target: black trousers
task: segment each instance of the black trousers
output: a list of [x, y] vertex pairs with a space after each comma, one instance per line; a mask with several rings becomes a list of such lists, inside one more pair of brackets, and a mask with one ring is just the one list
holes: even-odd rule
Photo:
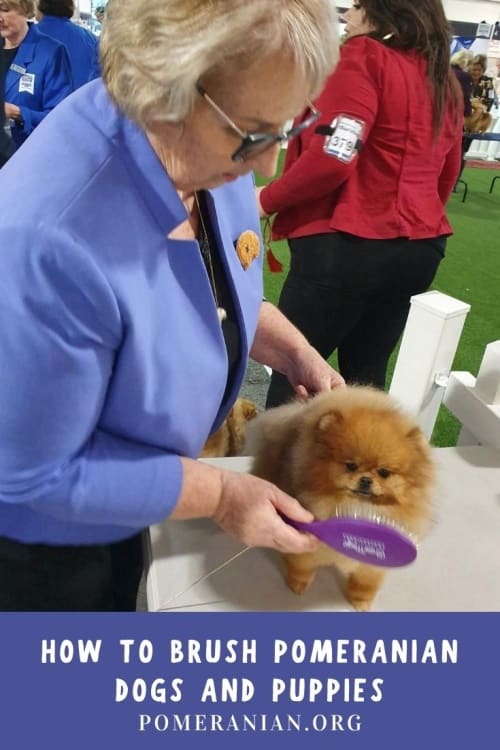
[[464, 134], [462, 140], [462, 155], [460, 171], [457, 178], [455, 186], [461, 178], [464, 169], [466, 164], [466, 154], [472, 144], [474, 139], [469, 136]]
[[26, 544], [0, 537], [0, 611], [135, 611], [137, 594], [143, 567], [141, 533], [126, 540], [106, 545], [71, 546], [57, 546], [38, 544]]
[[[389, 240], [369, 240], [342, 233], [329, 233], [290, 240], [291, 266], [283, 287], [278, 306], [285, 315], [306, 337], [325, 359], [338, 349], [339, 370], [347, 382], [373, 385], [384, 389], [388, 361], [404, 328], [408, 315], [411, 296], [425, 291], [432, 282], [444, 253], [446, 238], [411, 240], [404, 238]], [[290, 400], [294, 393], [284, 375], [273, 372], [267, 398], [266, 407], [276, 406]]]

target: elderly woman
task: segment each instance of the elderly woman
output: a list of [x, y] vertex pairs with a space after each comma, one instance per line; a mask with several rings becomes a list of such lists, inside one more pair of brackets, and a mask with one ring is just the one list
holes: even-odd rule
[[[110, 0], [102, 40], [103, 79], [88, 84], [63, 103], [4, 168], [0, 176], [2, 224], [0, 231], [0, 347], [3, 363], [0, 380], [0, 609], [132, 610], [141, 571], [141, 530], [166, 518], [209, 517], [246, 545], [263, 545], [290, 552], [310, 551], [317, 542], [284, 522], [279, 512], [299, 520], [311, 520], [297, 501], [261, 479], [205, 465], [196, 459], [209, 433], [218, 429], [239, 392], [249, 355], [286, 375], [296, 392], [305, 396], [343, 383], [341, 378], [271, 304], [262, 301], [262, 247], [251, 172], [255, 169], [270, 177], [275, 171], [280, 144], [297, 133], [281, 129], [318, 92], [337, 59], [336, 21], [330, 0], [220, 0], [206, 4], [192, 0]], [[41, 191], [39, 174], [51, 174]]]
[[12, 137], [17, 147], [23, 143], [33, 130], [53, 108], [72, 92], [73, 86], [69, 61], [65, 47], [60, 43], [46, 36], [39, 31], [36, 25], [27, 21], [34, 15], [35, 8], [33, 0], [0, 0], [0, 33], [4, 40], [5, 88], [5, 115], [11, 124]]

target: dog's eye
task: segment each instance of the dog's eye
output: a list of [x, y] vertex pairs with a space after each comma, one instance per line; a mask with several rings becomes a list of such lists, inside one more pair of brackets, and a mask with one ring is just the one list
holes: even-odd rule
[[352, 462], [346, 462], [345, 466], [348, 472], [354, 472], [358, 469], [358, 465], [356, 463]]
[[391, 473], [388, 469], [384, 468], [381, 468], [377, 470], [380, 477], [385, 478], [389, 477]]

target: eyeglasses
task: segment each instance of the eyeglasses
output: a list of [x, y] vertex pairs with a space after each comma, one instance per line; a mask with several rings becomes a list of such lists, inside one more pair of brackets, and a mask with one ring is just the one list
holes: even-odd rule
[[245, 161], [250, 157], [258, 155], [276, 144], [281, 144], [286, 143], [314, 123], [320, 116], [320, 112], [310, 104], [311, 113], [307, 118], [297, 125], [279, 134], [265, 133], [249, 133], [239, 128], [233, 121], [211, 98], [200, 84], [197, 84], [197, 91], [209, 105], [241, 139], [241, 144], [231, 156], [232, 160], [238, 162]]

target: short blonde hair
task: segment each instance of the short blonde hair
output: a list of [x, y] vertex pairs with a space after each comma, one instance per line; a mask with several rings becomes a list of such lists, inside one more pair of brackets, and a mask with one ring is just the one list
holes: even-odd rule
[[451, 65], [455, 65], [459, 67], [463, 70], [467, 70], [471, 63], [473, 56], [469, 51], [463, 49], [458, 51], [451, 56], [450, 61]]
[[34, 0], [5, 0], [4, 4], [8, 6], [11, 10], [16, 8], [20, 10], [22, 14], [28, 18], [32, 18], [35, 14], [35, 4]]
[[338, 55], [338, 25], [334, 2], [330, 0], [209, 0], [163, 0], [159, 3], [148, 0], [109, 0], [106, 9], [106, 20], [100, 39], [102, 74], [111, 97], [125, 113], [143, 127], [155, 121], [179, 122], [186, 118], [193, 105], [197, 82], [204, 76], [230, 65], [234, 69], [249, 67], [253, 61], [283, 49], [289, 51], [298, 69], [303, 72], [310, 87], [307, 94], [312, 96], [319, 92], [327, 76], [334, 68]]

